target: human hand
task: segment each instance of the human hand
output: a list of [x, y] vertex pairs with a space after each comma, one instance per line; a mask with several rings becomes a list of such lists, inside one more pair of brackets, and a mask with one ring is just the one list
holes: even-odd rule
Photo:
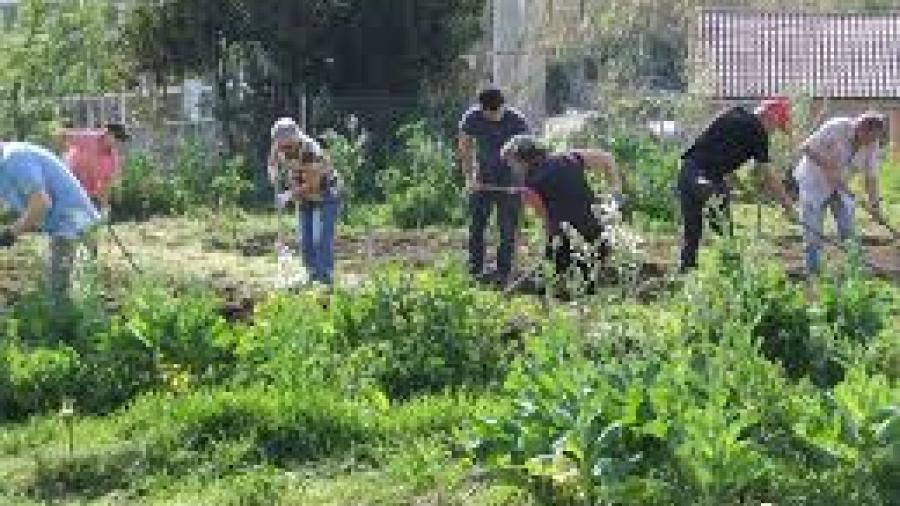
[[483, 191], [484, 185], [478, 182], [474, 176], [466, 176], [465, 190], [468, 195]]
[[287, 204], [292, 198], [292, 192], [290, 191], [280, 193], [276, 193], [275, 198], [275, 204], [277, 209], [284, 209]]
[[269, 165], [266, 169], [269, 180], [272, 185], [277, 188], [278, 180], [278, 166]]
[[621, 191], [617, 190], [613, 190], [610, 194], [610, 199], [620, 211], [624, 207], [627, 202], [627, 198], [625, 196]]

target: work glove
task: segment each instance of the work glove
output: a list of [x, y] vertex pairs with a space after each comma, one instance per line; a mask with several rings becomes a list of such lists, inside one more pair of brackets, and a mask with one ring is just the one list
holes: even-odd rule
[[617, 208], [622, 211], [627, 202], [625, 195], [618, 191], [611, 191], [610, 196], [611, 200]]
[[276, 193], [275, 198], [275, 204], [277, 209], [284, 209], [289, 201], [290, 202], [293, 197], [292, 195], [292, 191], [288, 190], [280, 193]]
[[11, 247], [15, 244], [17, 238], [11, 227], [3, 227], [0, 231], [0, 247], [6, 248]]
[[471, 181], [466, 184], [465, 190], [467, 195], [472, 195], [478, 193], [485, 192], [485, 185], [476, 181]]
[[266, 167], [267, 174], [270, 182], [273, 186], [277, 188], [278, 183], [279, 175], [278, 171], [279, 169], [277, 165], [271, 165]]

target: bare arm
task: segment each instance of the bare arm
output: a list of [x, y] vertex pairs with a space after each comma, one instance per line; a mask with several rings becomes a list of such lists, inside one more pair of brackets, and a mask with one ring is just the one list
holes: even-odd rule
[[460, 132], [458, 139], [458, 155], [460, 163], [460, 169], [462, 170], [465, 177], [467, 186], [471, 186], [474, 181], [474, 139], [464, 132]]
[[267, 161], [267, 169], [269, 180], [275, 186], [277, 191], [278, 169], [278, 153], [276, 144], [272, 143], [269, 153]]
[[864, 177], [864, 184], [868, 202], [869, 209], [881, 216], [879, 189], [878, 188], [878, 177], [873, 173], [866, 173]]
[[12, 233], [17, 236], [29, 231], [33, 231], [38, 229], [51, 205], [52, 201], [47, 193], [43, 191], [37, 191], [30, 195], [26, 208], [20, 217], [12, 226]]
[[775, 168], [770, 164], [759, 164], [758, 168], [762, 173], [763, 183], [769, 193], [778, 200], [785, 212], [793, 219], [795, 214], [792, 200], [785, 187], [781, 179], [776, 172]]
[[606, 178], [613, 190], [615, 192], [621, 195], [623, 190], [623, 181], [622, 174], [612, 154], [602, 150], [596, 149], [588, 149], [584, 150], [577, 150], [576, 153], [580, 155], [584, 161], [586, 168], [593, 171], [601, 172]]

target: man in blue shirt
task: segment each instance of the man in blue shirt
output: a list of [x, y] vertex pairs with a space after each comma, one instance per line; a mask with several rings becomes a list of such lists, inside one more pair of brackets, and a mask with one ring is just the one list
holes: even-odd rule
[[76, 246], [78, 242], [99, 220], [100, 215], [75, 177], [58, 157], [45, 148], [25, 142], [0, 142], [0, 201], [20, 216], [11, 226], [0, 228], [0, 247], [11, 247], [21, 234], [32, 231], [42, 231], [50, 236], [49, 288], [53, 305], [60, 302], [68, 290]]
[[484, 235], [492, 209], [496, 205], [500, 232], [500, 243], [497, 254], [497, 282], [503, 284], [507, 283], [512, 266], [521, 202], [520, 195], [511, 187], [515, 186], [509, 164], [501, 157], [500, 152], [504, 144], [515, 135], [529, 133], [527, 122], [521, 113], [506, 106], [503, 94], [498, 88], [488, 87], [479, 94], [479, 103], [468, 110], [460, 120], [458, 151], [469, 194], [471, 218], [469, 233], [469, 268], [472, 275], [482, 278], [485, 249]]

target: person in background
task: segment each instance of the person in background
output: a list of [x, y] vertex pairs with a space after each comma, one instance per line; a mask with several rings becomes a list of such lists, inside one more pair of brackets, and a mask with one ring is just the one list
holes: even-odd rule
[[[267, 168], [270, 181], [276, 190], [276, 204], [281, 208], [290, 201], [297, 202], [298, 216], [298, 232], [302, 261], [311, 281], [329, 286], [333, 285], [335, 231], [340, 207], [338, 181], [336, 173], [326, 153], [317, 141], [304, 133], [292, 118], [281, 118], [275, 122], [271, 130], [272, 143]], [[280, 192], [285, 185], [289, 190]]]
[[864, 175], [864, 184], [867, 196], [866, 207], [877, 222], [886, 223], [881, 208], [878, 186], [879, 142], [887, 130], [887, 119], [878, 112], [867, 112], [856, 117], [836, 117], [827, 121], [805, 140], [801, 148], [803, 156], [794, 170], [794, 176], [798, 183], [805, 255], [805, 264], [808, 275], [818, 273], [822, 245], [824, 213], [826, 207], [831, 209], [841, 241], [851, 239], [855, 235], [854, 212], [856, 199], [847, 186], [854, 169], [860, 169]]
[[44, 232], [50, 237], [48, 279], [49, 297], [52, 308], [58, 311], [68, 299], [75, 254], [79, 245], [91, 232], [101, 217], [80, 183], [61, 159], [44, 147], [24, 142], [2, 142], [0, 146], [0, 200], [19, 216], [12, 225], [0, 229], [0, 247], [12, 247], [22, 234], [29, 232]]
[[[605, 260], [609, 249], [602, 237], [604, 228], [593, 207], [599, 202], [587, 179], [587, 170], [601, 173], [609, 183], [611, 196], [616, 205], [621, 206], [623, 200], [622, 189], [622, 176], [612, 155], [605, 151], [597, 149], [585, 149], [556, 153], [552, 153], [532, 135], [516, 135], [504, 144], [501, 153], [503, 157], [524, 179], [525, 197], [532, 201], [534, 207], [542, 210], [546, 231], [546, 258], [553, 263], [556, 277], [570, 275], [573, 267], [579, 269], [584, 282], [594, 283], [593, 269]], [[593, 258], [580, 260], [570, 237], [574, 231], [588, 246]]]
[[[523, 114], [505, 104], [505, 98], [501, 90], [495, 87], [487, 87], [478, 94], [478, 103], [465, 112], [459, 124], [458, 154], [468, 193], [471, 218], [469, 229], [469, 271], [476, 279], [506, 285], [512, 269], [521, 204], [521, 199], [513, 188], [516, 184], [509, 166], [500, 154], [501, 147], [515, 135], [530, 132]], [[497, 252], [497, 267], [495, 277], [484, 273], [485, 242], [484, 237], [490, 215], [496, 206], [500, 240]]]
[[107, 214], [110, 208], [109, 193], [110, 187], [121, 172], [122, 160], [121, 152], [123, 144], [131, 139], [124, 125], [120, 123], [108, 123], [103, 129], [65, 129], [60, 134], [60, 138], [64, 160], [82, 186], [103, 214]]
[[704, 208], [711, 197], [716, 196], [722, 200], [712, 214], [711, 226], [721, 234], [723, 220], [731, 227], [729, 200], [730, 190], [725, 179], [752, 158], [764, 173], [767, 189], [778, 199], [791, 222], [797, 221], [791, 200], [780, 177], [770, 167], [770, 136], [776, 131], [790, 132], [791, 116], [790, 102], [784, 98], [763, 100], [752, 113], [741, 106], [734, 106], [720, 113], [702, 132], [682, 155], [682, 162], [677, 185], [679, 193], [683, 226], [683, 236], [680, 265], [682, 272], [696, 267], [698, 250], [703, 228], [703, 216]]

